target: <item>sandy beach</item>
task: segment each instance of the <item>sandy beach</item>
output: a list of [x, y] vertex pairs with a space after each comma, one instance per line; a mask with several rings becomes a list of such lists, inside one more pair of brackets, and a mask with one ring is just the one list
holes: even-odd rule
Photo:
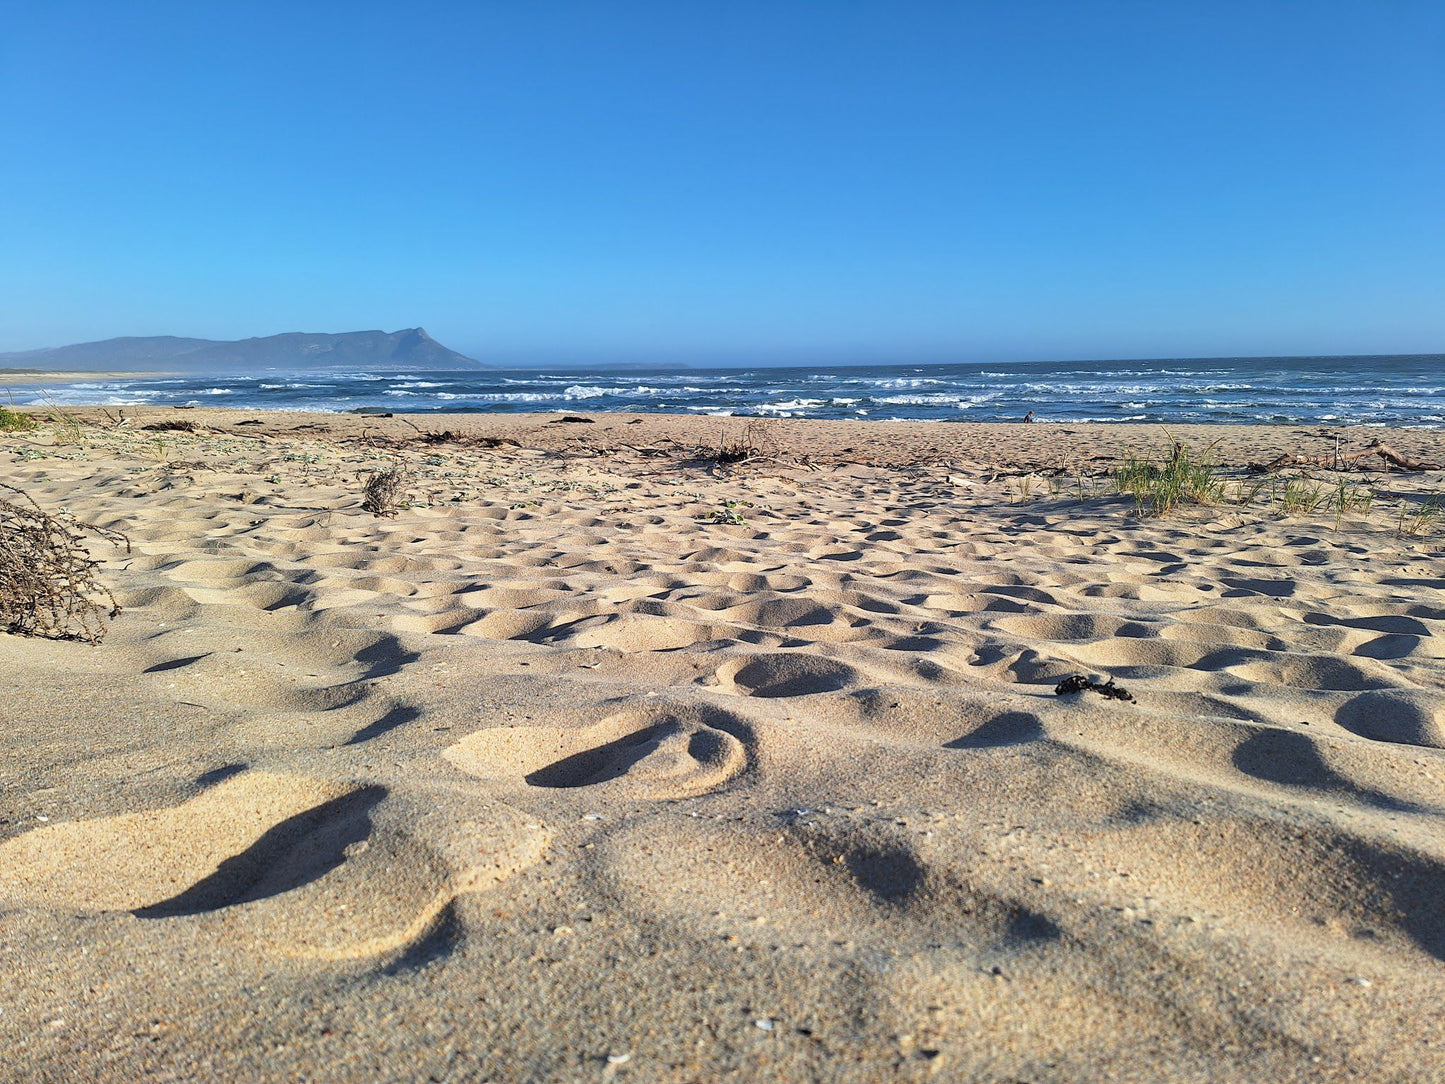
[[[101, 578], [123, 606], [100, 645], [0, 635], [0, 1040], [6, 1080], [523, 1081], [1445, 1081], [1445, 531], [1399, 512], [1442, 490], [1442, 473], [1371, 475], [1372, 505], [1341, 512], [1224, 504], [1145, 519], [1108, 482], [1114, 466], [1181, 440], [1225, 465], [1362, 445], [1380, 432], [1281, 427], [925, 424], [627, 415], [328, 415], [132, 408], [90, 409], [0, 437], [0, 477], [44, 506], [128, 535], [130, 551], [96, 542]], [[367, 475], [396, 464], [408, 475], [394, 517], [361, 508]], [[1445, 459], [1445, 433], [1415, 430], [1385, 434], [1404, 454]], [[1134, 699], [1054, 691], [1071, 674], [1116, 680]]]

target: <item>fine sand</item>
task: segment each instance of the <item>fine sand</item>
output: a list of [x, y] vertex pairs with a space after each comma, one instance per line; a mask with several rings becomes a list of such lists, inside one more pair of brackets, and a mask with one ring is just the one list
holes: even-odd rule
[[[130, 554], [96, 542], [102, 577], [125, 607], [101, 646], [0, 636], [0, 1077], [7, 1080], [526, 1081], [1445, 1081], [1445, 545], [1438, 525], [1402, 533], [1397, 508], [1438, 489], [1440, 474], [1377, 477], [1372, 509], [1294, 515], [1220, 507], [1143, 520], [1100, 477], [1123, 455], [1160, 449], [1158, 428], [774, 421], [620, 415], [391, 418], [125, 408], [0, 435], [0, 476], [46, 506], [129, 534]], [[1171, 433], [1227, 463], [1334, 448], [1333, 430], [1209, 427]], [[361, 510], [363, 474], [400, 458], [411, 506], [386, 519]], [[1053, 692], [1072, 673], [1114, 677], [1135, 701]], [[1405, 432], [1388, 438], [1405, 453], [1445, 458], [1445, 433]], [[724, 466], [692, 453], [747, 441], [760, 455]], [[157, 418], [195, 423], [195, 433], [146, 431]], [[467, 439], [423, 443], [415, 426]]]

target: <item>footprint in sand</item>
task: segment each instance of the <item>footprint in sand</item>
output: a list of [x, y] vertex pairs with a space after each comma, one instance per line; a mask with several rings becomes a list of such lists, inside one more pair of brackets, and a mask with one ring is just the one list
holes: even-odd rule
[[1428, 690], [1389, 689], [1365, 692], [1347, 701], [1336, 713], [1335, 722], [1355, 734], [1377, 741], [1445, 749], [1445, 697]]
[[383, 787], [324, 783], [310, 778], [255, 771], [211, 774], [220, 781], [179, 806], [45, 826], [0, 844], [0, 902], [27, 908], [85, 913], [128, 912], [141, 919], [197, 922], [196, 937], [214, 936], [271, 955], [339, 960], [363, 959], [407, 948], [444, 920], [456, 896], [488, 888], [540, 858], [547, 841], [545, 831], [505, 809], [493, 809], [485, 826], [453, 819], [435, 825], [409, 807], [383, 817], [391, 798]]
[[633, 798], [670, 799], [689, 797], [718, 789], [748, 768], [751, 728], [733, 715], [707, 705], [658, 706], [624, 710], [588, 727], [566, 728], [539, 726], [491, 728], [473, 734], [444, 751], [445, 758], [462, 771], [481, 778], [524, 781], [528, 786], [555, 789], [602, 787]]
[[1022, 951], [1058, 940], [1063, 933], [1051, 918], [1022, 900], [1020, 887], [999, 883], [992, 874], [954, 861], [932, 861], [906, 833], [875, 823], [799, 824], [758, 831], [756, 826], [694, 822], [687, 826], [685, 845], [658, 846], [655, 831], [632, 828], [609, 840], [602, 856], [613, 882], [637, 907], [679, 917], [691, 928], [712, 928], [762, 942], [774, 940], [784, 931], [787, 938], [835, 945], [840, 935], [869, 946], [939, 948], [940, 930], [951, 947], [991, 951]]
[[836, 691], [858, 683], [859, 675], [852, 666], [826, 657], [804, 653], [778, 653], [748, 657], [726, 663], [716, 672], [723, 689], [744, 695], [765, 698], [781, 698]]

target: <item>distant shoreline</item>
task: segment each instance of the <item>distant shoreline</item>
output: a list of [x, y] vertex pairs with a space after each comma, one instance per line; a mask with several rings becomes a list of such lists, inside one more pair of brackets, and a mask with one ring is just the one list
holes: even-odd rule
[[143, 379], [169, 377], [179, 374], [161, 371], [96, 370], [56, 370], [20, 369], [0, 368], [0, 388], [10, 385], [63, 384], [92, 380]]

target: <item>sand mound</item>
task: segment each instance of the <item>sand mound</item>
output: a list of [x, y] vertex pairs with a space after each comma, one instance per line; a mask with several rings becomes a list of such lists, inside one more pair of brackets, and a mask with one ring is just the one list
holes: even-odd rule
[[[125, 429], [97, 430], [82, 459], [0, 453], [28, 492], [132, 538], [134, 554], [102, 569], [126, 610], [101, 648], [0, 637], [0, 945], [8, 962], [0, 1035], [14, 1079], [167, 1079], [814, 1080], [1445, 1080], [1439, 1016], [1445, 956], [1445, 585], [1438, 537], [1396, 537], [1392, 524], [1212, 513], [1141, 522], [1117, 498], [1050, 492], [1049, 466], [1110, 463], [1142, 438], [1111, 427], [869, 426], [869, 452], [913, 465], [898, 472], [861, 465], [856, 426], [775, 427], [782, 460], [805, 449], [815, 469], [694, 464], [666, 450], [706, 445], [708, 419], [607, 419], [575, 428], [517, 415], [447, 420], [518, 443], [401, 446], [416, 504], [387, 519], [362, 512], [355, 477], [383, 441], [417, 437], [397, 420], [277, 418], [245, 430], [200, 410], [198, 432], [175, 434], [174, 463], [156, 463]], [[1059, 679], [1077, 673], [1117, 679], [1135, 700], [1054, 692]], [[1299, 435], [1221, 431], [1228, 456]], [[1032, 497], [1001, 470], [1031, 470]]]

